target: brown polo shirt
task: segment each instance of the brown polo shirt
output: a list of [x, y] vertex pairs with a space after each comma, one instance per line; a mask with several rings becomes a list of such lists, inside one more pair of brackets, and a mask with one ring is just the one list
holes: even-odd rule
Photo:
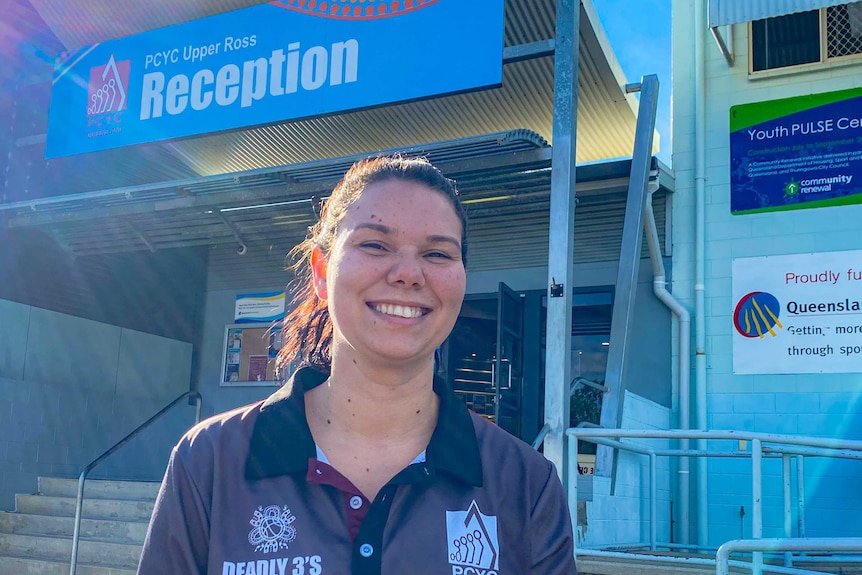
[[478, 416], [472, 415], [444, 382], [435, 379], [434, 390], [440, 398], [438, 422], [424, 456], [400, 472], [369, 502], [335, 469], [319, 458], [305, 416], [303, 393], [325, 381], [327, 374], [303, 367], [288, 384], [264, 401], [217, 415], [192, 428], [174, 449], [157, 499], [138, 570], [138, 575], [403, 575], [410, 574], [485, 575], [570, 575], [575, 573], [571, 524], [565, 495], [552, 464], [521, 441]]

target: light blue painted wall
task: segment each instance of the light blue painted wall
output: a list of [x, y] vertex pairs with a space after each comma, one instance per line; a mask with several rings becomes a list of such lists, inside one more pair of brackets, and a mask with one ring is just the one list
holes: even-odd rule
[[[810, 209], [779, 213], [738, 216], [730, 215], [729, 180], [729, 108], [734, 105], [831, 91], [862, 86], [862, 62], [828, 66], [798, 74], [788, 73], [750, 79], [747, 73], [748, 48], [746, 26], [735, 26], [731, 39], [736, 55], [736, 65], [730, 69], [710, 38], [706, 36], [706, 282], [706, 334], [708, 427], [715, 429], [730, 429], [862, 439], [862, 372], [849, 374], [732, 375], [731, 263], [734, 258], [862, 249], [862, 206]], [[674, 144], [673, 167], [676, 177], [676, 191], [673, 197], [674, 276], [672, 291], [693, 310], [694, 264], [694, 111], [692, 2], [673, 0], [673, 60]], [[812, 460], [806, 463], [807, 536], [862, 536], [862, 461]], [[709, 462], [709, 542], [715, 546], [729, 539], [751, 535], [751, 464], [744, 460], [714, 460]], [[782, 534], [780, 470], [777, 462], [771, 461], [764, 471], [765, 536]], [[746, 515], [740, 520], [740, 506], [745, 506]]]
[[[649, 542], [650, 538], [650, 480], [648, 456], [627, 452], [621, 452], [618, 459], [615, 486], [612, 495], [610, 479], [606, 477], [593, 477], [593, 499], [586, 502], [586, 524], [577, 527], [578, 546], [601, 547]], [[627, 391], [624, 401], [622, 423], [622, 429], [666, 429], [671, 426], [672, 410]], [[671, 461], [665, 457], [657, 458], [657, 538], [660, 543], [670, 541], [670, 503], [672, 495]], [[636, 443], [656, 449], [668, 448], [670, 442], [666, 440], [630, 440]]]
[[[77, 477], [87, 464], [189, 387], [191, 352], [190, 344], [0, 299], [0, 509], [14, 509], [14, 494], [35, 492], [37, 475]], [[157, 480], [161, 478], [171, 448], [183, 431], [193, 423], [193, 408], [181, 408], [116, 453], [91, 475], [101, 477]]]

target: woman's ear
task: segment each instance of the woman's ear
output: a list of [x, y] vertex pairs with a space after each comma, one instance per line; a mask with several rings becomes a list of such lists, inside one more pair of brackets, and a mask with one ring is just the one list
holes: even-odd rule
[[326, 258], [320, 248], [315, 247], [311, 254], [311, 267], [313, 279], [314, 290], [318, 298], [322, 300], [326, 300], [328, 295], [326, 282], [327, 262]]

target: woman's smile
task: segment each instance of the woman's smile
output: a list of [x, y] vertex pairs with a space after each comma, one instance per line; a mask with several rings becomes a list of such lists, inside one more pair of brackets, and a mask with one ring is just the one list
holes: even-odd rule
[[430, 312], [430, 309], [426, 308], [407, 305], [393, 304], [368, 304], [371, 308], [380, 313], [389, 316], [404, 318], [418, 318], [423, 316]]

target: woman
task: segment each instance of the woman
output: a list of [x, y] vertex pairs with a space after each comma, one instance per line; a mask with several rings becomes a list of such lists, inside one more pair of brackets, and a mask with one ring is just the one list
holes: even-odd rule
[[467, 410], [443, 381], [434, 378], [434, 352], [454, 327], [465, 293], [466, 219], [455, 185], [427, 161], [396, 156], [360, 161], [348, 171], [323, 208], [320, 220], [296, 249], [299, 290], [284, 327], [280, 366], [299, 360], [301, 365], [285, 386], [267, 400], [211, 418], [192, 429], [175, 447], [159, 494], [138, 571], [140, 575], [203, 573], [227, 575], [424, 574], [481, 575], [574, 574], [572, 532], [564, 492], [552, 465], [525, 444]]

